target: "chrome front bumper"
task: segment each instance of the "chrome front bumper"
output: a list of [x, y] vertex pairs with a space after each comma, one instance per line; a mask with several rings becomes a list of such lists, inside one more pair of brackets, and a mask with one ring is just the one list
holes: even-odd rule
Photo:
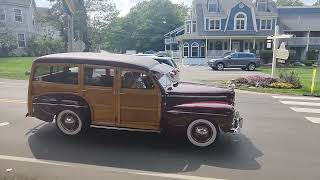
[[234, 120], [232, 126], [233, 124], [233, 128], [231, 130], [232, 133], [236, 134], [240, 133], [240, 129], [242, 128], [243, 122], [243, 118], [241, 117], [239, 112], [236, 112], [235, 115]]

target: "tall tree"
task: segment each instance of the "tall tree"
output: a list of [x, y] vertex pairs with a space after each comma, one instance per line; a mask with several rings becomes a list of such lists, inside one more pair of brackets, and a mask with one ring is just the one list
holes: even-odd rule
[[[118, 14], [115, 4], [110, 0], [77, 0], [76, 3], [76, 10], [74, 16], [74, 25], [75, 39], [81, 40], [85, 43], [86, 47], [85, 51], [90, 51], [99, 46], [102, 40], [101, 36], [101, 32]], [[67, 30], [67, 19], [63, 9], [63, 5], [61, 0], [48, 0], [54, 3], [50, 11], [50, 20], [54, 26], [59, 29], [63, 38], [66, 42], [68, 37]]]
[[149, 1], [143, 1], [132, 7], [129, 13], [125, 17], [116, 19], [117, 22], [113, 23], [117, 25], [111, 28], [110, 32], [105, 32], [112, 38], [114, 43], [118, 39], [117, 47], [115, 47], [110, 42], [108, 49], [112, 50], [116, 49], [123, 52], [127, 49], [133, 49], [138, 51], [153, 50], [163, 50], [164, 44], [163, 35], [172, 30], [184, 24], [184, 19], [188, 12], [188, 7], [183, 4], [178, 5], [174, 4], [169, 0], [151, 0]]
[[277, 6], [304, 6], [304, 3], [300, 0], [277, 0], [276, 2]]
[[320, 6], [320, 0], [318, 0], [312, 5], [315, 6]]

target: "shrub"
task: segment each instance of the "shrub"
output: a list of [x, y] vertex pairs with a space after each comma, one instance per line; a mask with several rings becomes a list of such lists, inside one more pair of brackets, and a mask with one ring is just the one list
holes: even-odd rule
[[40, 56], [49, 54], [58, 53], [64, 52], [64, 42], [60, 39], [54, 39], [49, 37], [43, 36], [41, 37], [33, 37], [29, 38], [27, 45], [27, 51], [29, 56]]
[[260, 50], [259, 53], [259, 55], [265, 65], [266, 64], [272, 62], [273, 53], [272, 50]]
[[294, 87], [294, 85], [290, 83], [286, 82], [275, 82], [271, 84], [270, 87], [272, 88], [287, 89], [293, 89]]
[[0, 57], [3, 56], [9, 56], [9, 54], [10, 54], [12, 50], [16, 49], [18, 45], [17, 44], [17, 39], [12, 34], [8, 34], [9, 33], [5, 34], [0, 34]]
[[253, 75], [255, 76], [250, 76], [238, 78], [239, 79], [234, 80], [234, 83], [237, 85], [245, 85], [259, 87], [269, 87], [272, 83], [277, 82], [278, 82], [278, 79], [270, 77], [265, 76]]
[[287, 83], [293, 84], [294, 88], [298, 89], [302, 87], [298, 74], [293, 71], [289, 72], [289, 73], [285, 71], [280, 71], [279, 75], [280, 81]]

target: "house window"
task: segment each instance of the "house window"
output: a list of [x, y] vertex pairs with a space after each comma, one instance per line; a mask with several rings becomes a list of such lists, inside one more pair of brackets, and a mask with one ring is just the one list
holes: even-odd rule
[[196, 28], [197, 26], [196, 21], [193, 21], [192, 26], [192, 32], [196, 32]]
[[191, 33], [191, 21], [186, 21], [186, 31], [187, 33]]
[[189, 55], [189, 44], [188, 43], [184, 43], [183, 48], [183, 55], [184, 57], [188, 57]]
[[200, 55], [201, 57], [205, 57], [205, 43], [202, 43], [201, 46], [200, 51]]
[[272, 19], [261, 19], [260, 22], [260, 29], [263, 30], [272, 30]]
[[219, 19], [206, 19], [206, 24], [207, 22], [206, 26], [206, 30], [220, 30], [221, 28], [221, 20]]
[[224, 43], [224, 50], [228, 50], [228, 42], [226, 40]]
[[237, 30], [246, 30], [247, 28], [247, 18], [245, 14], [243, 13], [237, 13], [235, 17], [234, 24], [234, 29]]
[[5, 11], [3, 8], [0, 8], [0, 21], [5, 21], [6, 18]]
[[211, 12], [218, 12], [218, 4], [216, 0], [208, 0], [208, 11]]
[[14, 9], [14, 14], [16, 23], [17, 22], [21, 22], [22, 23], [23, 22], [22, 11], [23, 10], [18, 9]]
[[257, 0], [257, 7], [258, 11], [267, 11], [267, 0]]
[[194, 42], [191, 47], [191, 56], [194, 57], [198, 57], [199, 55], [199, 44], [195, 42]]
[[26, 45], [25, 34], [18, 34], [18, 46], [19, 48], [23, 48], [27, 46]]

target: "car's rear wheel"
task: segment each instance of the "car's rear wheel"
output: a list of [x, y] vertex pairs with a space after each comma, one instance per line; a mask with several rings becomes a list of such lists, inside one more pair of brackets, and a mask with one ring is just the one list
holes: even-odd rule
[[224, 70], [224, 64], [223, 63], [219, 63], [216, 65], [216, 69], [220, 71]]
[[256, 69], [256, 65], [254, 63], [250, 63], [249, 65], [248, 63], [247, 69], [250, 71], [254, 71]]
[[56, 124], [57, 126], [60, 131], [61, 132], [66, 135], [73, 136], [80, 134], [86, 130], [88, 129], [89, 125], [85, 116], [81, 114], [81, 113], [74, 110], [68, 109], [61, 111], [58, 115], [56, 119]]
[[209, 121], [204, 119], [198, 119], [193, 121], [189, 124], [189, 125], [187, 129], [187, 137], [191, 144], [192, 143], [194, 145], [198, 147], [206, 147], [214, 144], [218, 138], [219, 134], [219, 129], [216, 125]]

